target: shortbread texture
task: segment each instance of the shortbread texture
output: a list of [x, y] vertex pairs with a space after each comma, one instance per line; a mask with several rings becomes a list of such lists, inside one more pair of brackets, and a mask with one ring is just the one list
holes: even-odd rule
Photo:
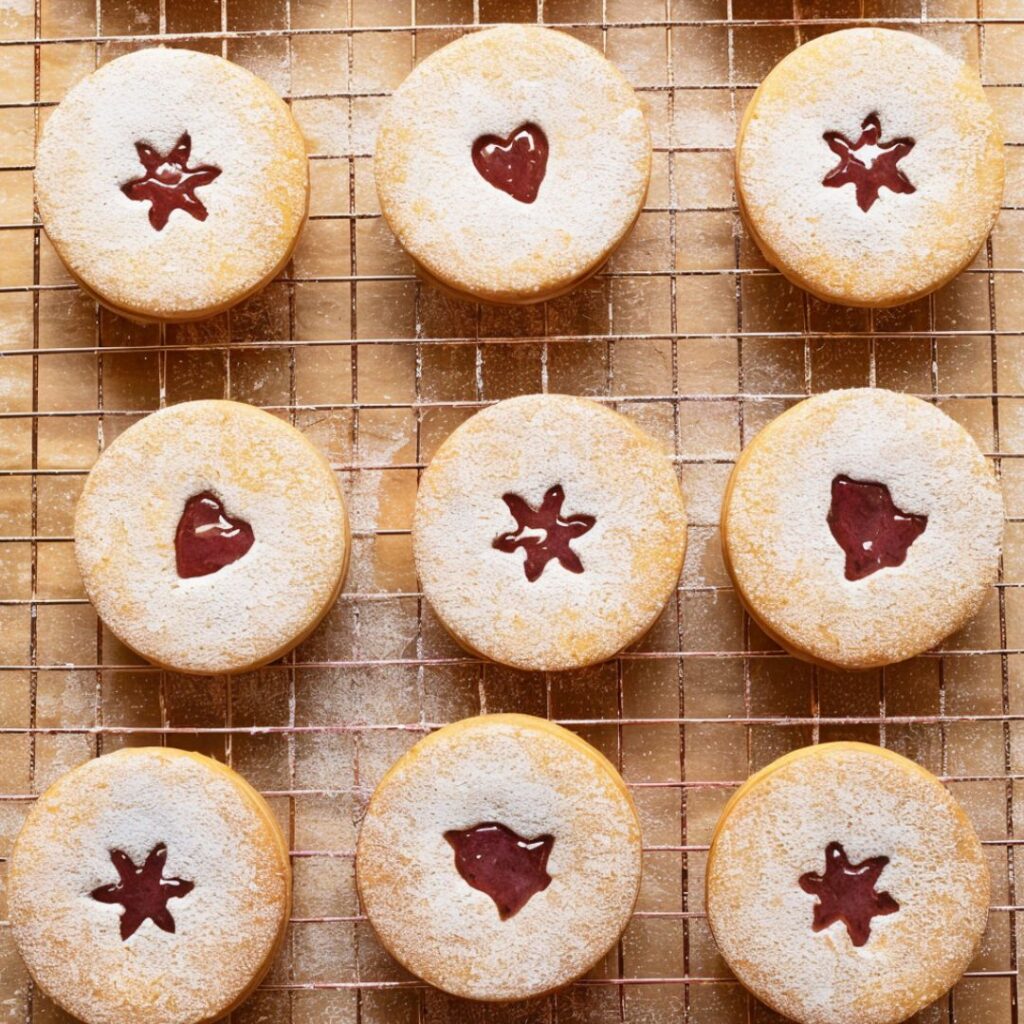
[[[720, 951], [740, 981], [765, 1003], [799, 1024], [898, 1024], [945, 993], [966, 970], [979, 945], [987, 920], [990, 883], [982, 847], [965, 813], [935, 776], [897, 754], [861, 743], [833, 743], [805, 749], [783, 757], [750, 780], [727, 805], [714, 834], [707, 866], [707, 916]], [[855, 948], [841, 920], [816, 933], [812, 927], [816, 897], [799, 887], [800, 876], [824, 869], [826, 846], [839, 841], [853, 865], [880, 855], [890, 858], [877, 880], [875, 892], [888, 892], [900, 906], [896, 913], [872, 918], [867, 943]]]
[[[836, 390], [802, 401], [766, 426], [741, 454], [728, 484], [722, 510], [721, 535], [726, 564], [741, 599], [762, 627], [795, 655], [847, 669], [864, 669], [901, 661], [933, 647], [972, 618], [990, 592], [998, 573], [1004, 517], [1001, 489], [985, 457], [967, 431], [938, 408], [917, 398], [881, 389]], [[845, 575], [845, 553], [828, 526], [832, 482], [837, 475], [886, 486], [900, 511], [929, 517], [924, 532], [910, 545], [904, 562], [851, 582]]]
[[[103, 302], [123, 313], [143, 319], [188, 320], [210, 315], [241, 300], [272, 278], [288, 259], [307, 215], [308, 167], [304, 138], [286, 105], [267, 84], [243, 68], [214, 55], [181, 49], [149, 48], [113, 60], [74, 86], [46, 122], [37, 150], [35, 181], [37, 202], [46, 233], [71, 273]], [[209, 213], [205, 221], [175, 209], [162, 231], [149, 223], [149, 202], [132, 200], [121, 192], [123, 185], [145, 173], [135, 146], [140, 141], [166, 155], [185, 132], [193, 141], [189, 166], [215, 165], [222, 174], [194, 193]]]
[[[646, 195], [651, 165], [651, 142], [645, 114], [629, 82], [598, 51], [566, 34], [537, 26], [508, 25], [467, 35], [425, 58], [397, 89], [383, 119], [376, 144], [375, 173], [382, 213], [406, 250], [434, 278], [452, 290], [495, 302], [536, 302], [563, 291], [599, 268], [636, 220]], [[473, 143], [484, 134], [506, 137], [527, 122], [543, 129], [550, 147], [545, 175], [534, 203], [523, 203], [488, 183], [476, 170], [471, 155]]]
[[[344, 580], [350, 546], [347, 512], [337, 481], [326, 458], [288, 423], [250, 405], [206, 399], [168, 407], [132, 425], [105, 450], [90, 472], [75, 514], [75, 551], [85, 588], [101, 619], [121, 641], [151, 662], [184, 672], [216, 674], [246, 670], [274, 659], [309, 633], [331, 606]], [[176, 570], [175, 533], [188, 499], [207, 490], [217, 495], [229, 515], [248, 521], [254, 530], [254, 544], [242, 558], [208, 575], [181, 579]]]
[[[14, 845], [7, 881], [8, 906], [15, 942], [37, 984], [72, 1015], [89, 1024], [197, 1024], [218, 1019], [245, 997], [266, 970], [285, 935], [290, 907], [291, 879], [287, 845], [265, 801], [239, 775], [205, 757], [169, 748], [127, 748], [85, 763], [60, 779], [37, 800]], [[120, 906], [93, 900], [92, 890], [119, 881], [110, 851], [123, 850], [139, 867], [160, 843], [168, 849], [163, 877], [190, 880], [195, 886], [185, 897], [168, 900], [176, 931], [166, 932], [147, 919], [126, 942], [120, 937]]]
[[[991, 230], [1000, 210], [1004, 178], [1003, 135], [974, 68], [914, 34], [875, 28], [857, 28], [822, 35], [789, 54], [768, 75], [750, 102], [739, 134], [736, 153], [737, 191], [744, 214], [767, 259], [796, 283], [828, 301], [857, 306], [882, 307], [908, 302], [944, 284], [971, 262]], [[865, 118], [875, 112], [880, 119], [882, 143], [902, 136], [914, 139], [914, 147], [897, 165], [917, 191], [901, 195], [884, 188], [867, 213], [858, 206], [854, 186], [825, 187], [822, 182], [839, 161], [822, 136], [837, 131], [856, 142]]]
[[[563, 728], [527, 715], [493, 715], [456, 722], [424, 738], [390, 769], [373, 795], [361, 828], [357, 854], [357, 882], [362, 903], [381, 941], [401, 963], [428, 982], [456, 996], [495, 1001], [527, 998], [563, 986], [589, 970], [616, 943], [632, 912], [641, 878], [641, 835], [635, 808], [620, 775], [598, 751]], [[513, 916], [502, 921], [492, 898], [463, 880], [444, 832], [498, 822], [527, 840], [545, 834], [555, 837], [546, 868], [552, 881]]]

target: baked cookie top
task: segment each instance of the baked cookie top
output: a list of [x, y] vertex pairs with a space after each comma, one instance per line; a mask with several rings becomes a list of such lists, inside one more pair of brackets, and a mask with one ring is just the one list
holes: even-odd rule
[[640, 214], [650, 176], [651, 142], [644, 111], [627, 80], [596, 50], [564, 33], [531, 25], [507, 25], [464, 36], [423, 60], [395, 92], [381, 125], [375, 152], [375, 174], [382, 212], [403, 246], [432, 276], [452, 289], [495, 301], [536, 301], [588, 275], [605, 260]]
[[865, 744], [840, 742], [802, 749], [781, 758], [750, 779], [727, 804], [714, 833], [707, 865], [707, 913], [714, 937], [730, 968], [759, 999], [800, 1024], [897, 1024], [945, 993], [970, 964], [986, 926], [990, 878], [980, 842], [963, 810], [934, 775], [897, 754]]
[[915, 34], [875, 28], [855, 28], [819, 36], [788, 55], [770, 73], [752, 98], [740, 129], [736, 153], [737, 188], [746, 218], [767, 259], [801, 286], [828, 301], [865, 306], [885, 306], [909, 301], [945, 283], [973, 259], [993, 226], [1001, 205], [1004, 175], [1002, 136], [993, 110], [983, 92], [976, 69]]
[[654, 622], [677, 585], [686, 547], [686, 516], [682, 496], [668, 452], [627, 418], [588, 399], [543, 393], [507, 400], [480, 411], [456, 429], [438, 450], [421, 479], [413, 522], [414, 554], [424, 593], [442, 622], [462, 645], [484, 657], [523, 669], [554, 670], [578, 667], [607, 659], [642, 636]]
[[218, 1019], [245, 997], [261, 976], [284, 937], [289, 916], [291, 881], [287, 845], [266, 803], [239, 775], [205, 757], [170, 748], [127, 748], [83, 764], [58, 780], [35, 802], [14, 845], [7, 880], [7, 899], [15, 943], [37, 983], [66, 1010], [88, 1024], [165, 1024], [169, 1021], [192, 1024]]
[[765, 427], [744, 450], [731, 476], [722, 505], [721, 532], [725, 561], [741, 599], [761, 626], [796, 655], [846, 668], [866, 668], [899, 661], [931, 648], [962, 625], [979, 609], [997, 576], [1003, 526], [1001, 487], [972, 437], [940, 409], [916, 398], [880, 389], [850, 389], [820, 394], [797, 404]]
[[405, 966], [431, 984], [462, 997], [495, 1001], [528, 998], [567, 984], [590, 969], [618, 939], [631, 914], [639, 888], [641, 868], [641, 831], [632, 800], [619, 774], [597, 750], [560, 726], [525, 715], [492, 715], [468, 719], [440, 729], [419, 742], [388, 771], [370, 801], [359, 835], [356, 868], [360, 897], [371, 922], [386, 947]]
[[106, 303], [123, 312], [145, 318], [187, 319], [208, 315], [243, 299], [285, 264], [304, 221], [308, 196], [308, 167], [304, 140], [286, 105], [266, 83], [238, 65], [209, 54], [182, 49], [152, 48], [129, 53], [104, 65], [73, 87], [47, 120], [38, 146], [35, 176], [37, 202], [46, 233], [73, 275]]

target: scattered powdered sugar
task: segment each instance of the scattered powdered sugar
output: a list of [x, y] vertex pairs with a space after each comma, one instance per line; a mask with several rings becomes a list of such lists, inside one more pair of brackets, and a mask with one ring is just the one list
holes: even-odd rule
[[[842, 743], [813, 747], [781, 759], [726, 808], [715, 835], [707, 866], [707, 912], [719, 948], [738, 978], [762, 1000], [802, 1024], [896, 1024], [948, 991], [972, 959], [986, 925], [990, 883], [982, 849], [966, 816], [939, 781], [906, 759], [867, 745]], [[867, 944], [855, 948], [842, 921], [816, 933], [812, 928], [815, 896], [802, 891], [798, 879], [806, 872], [823, 872], [827, 844], [841, 842], [852, 864], [881, 855], [889, 858], [874, 888], [889, 892], [899, 905], [897, 913], [872, 918]]]
[[[333, 601], [343, 579], [349, 552], [349, 528], [343, 499], [328, 461], [296, 430], [278, 418], [250, 406], [226, 401], [197, 401], [170, 407], [145, 418], [124, 432], [99, 458], [87, 481], [76, 512], [74, 546], [86, 589], [102, 620], [125, 643], [149, 660], [187, 672], [214, 673], [237, 671], [275, 658], [312, 628]], [[242, 558], [209, 575], [183, 579], [176, 574], [175, 533], [187, 499], [206, 490], [218, 495], [228, 515], [248, 521], [254, 531], [254, 544]]]
[[[594, 749], [555, 725], [523, 715], [500, 715], [470, 719], [442, 729], [420, 742], [388, 772], [371, 800], [361, 830], [356, 860], [360, 896], [373, 926], [388, 949], [410, 969], [438, 988], [472, 998], [496, 1000], [523, 998], [563, 985], [584, 973], [615, 943], [629, 919], [638, 891], [641, 871], [641, 841], [638, 819], [621, 778]], [[548, 834], [555, 837], [546, 869], [553, 880], [516, 914], [502, 922], [492, 897], [463, 881], [444, 832], [497, 821], [526, 839]]]
[[[743, 207], [769, 259], [815, 292], [836, 301], [870, 305], [906, 301], [937, 286], [972, 260], [993, 226], [1001, 204], [1004, 169], [1001, 134], [994, 113], [981, 88], [976, 70], [921, 37], [902, 32], [864, 27], [824, 35], [795, 50], [772, 71], [753, 99], [737, 147], [737, 176]], [[884, 187], [868, 212], [859, 209], [854, 186], [824, 187], [822, 181], [840, 160], [822, 137], [826, 131], [837, 131], [856, 142], [865, 118], [874, 111], [880, 118], [882, 143], [904, 136], [914, 139], [914, 148], [897, 163], [917, 191], [899, 195]]]
[[[15, 942], [38, 984], [70, 1012], [90, 1024], [154, 1024], [213, 1020], [244, 995], [273, 955], [288, 920], [290, 883], [287, 848], [266, 804], [238, 778], [204, 758], [169, 748], [125, 749], [88, 762], [62, 778], [41, 797], [29, 815], [14, 848], [8, 878], [8, 903]], [[95, 888], [120, 881], [110, 851], [123, 850], [139, 867], [159, 843], [168, 848], [163, 877], [195, 882], [191, 893], [167, 902], [176, 930], [169, 934], [147, 919], [127, 941], [120, 939], [120, 905], [99, 902], [89, 895]]]
[[[131, 53], [108, 63], [73, 88], [47, 121], [37, 150], [36, 193], [44, 228], [72, 273], [105, 301], [134, 313], [156, 317], [195, 316], [239, 300], [271, 276], [290, 252], [306, 215], [308, 174], [304, 140], [286, 105], [264, 82], [239, 66], [212, 55], [181, 49], [152, 48]], [[190, 166], [210, 164], [223, 172], [195, 193], [209, 213], [204, 221], [177, 209], [161, 231], [148, 222], [150, 202], [128, 199], [120, 187], [145, 173], [135, 146], [140, 140], [167, 154], [185, 132], [192, 136]]]
[[[424, 60], [395, 92], [376, 142], [375, 173], [382, 211], [403, 245], [427, 271], [448, 285], [485, 297], [525, 296], [549, 291], [597, 269], [633, 223], [643, 204], [650, 173], [651, 140], [643, 111], [629, 83], [599, 52], [563, 33], [535, 26], [508, 25], [462, 37]], [[535, 202], [526, 205], [487, 182], [475, 168], [470, 151], [476, 138], [491, 134], [505, 138], [525, 123], [536, 123], [546, 134], [550, 148], [545, 176]]]
[[[441, 446], [421, 480], [413, 523], [414, 555], [424, 594], [445, 625], [463, 645], [494, 661], [530, 670], [559, 670], [600, 662], [641, 637], [656, 619], [677, 584], [686, 548], [686, 513], [671, 461], [657, 443], [622, 415], [586, 399], [548, 394], [513, 398], [481, 411], [460, 426]], [[597, 518], [591, 530], [570, 542], [585, 570], [577, 575], [552, 559], [533, 583], [526, 578], [522, 548], [510, 553], [493, 548], [493, 540], [517, 527], [502, 495], [515, 493], [536, 509], [555, 484], [564, 488], [563, 516], [588, 515]]]
[[[897, 662], [931, 648], [976, 613], [997, 575], [1003, 526], [1003, 505], [999, 485], [977, 444], [963, 428], [935, 406], [915, 398], [881, 389], [852, 389], [826, 393], [801, 402], [768, 425], [749, 445], [734, 470], [722, 515], [722, 542], [735, 586], [754, 616], [796, 652], [851, 669]], [[911, 545], [902, 565], [882, 569], [854, 582], [845, 578], [845, 554], [828, 527], [832, 480], [840, 475], [888, 486], [894, 504], [904, 512], [928, 517], [926, 529]]]

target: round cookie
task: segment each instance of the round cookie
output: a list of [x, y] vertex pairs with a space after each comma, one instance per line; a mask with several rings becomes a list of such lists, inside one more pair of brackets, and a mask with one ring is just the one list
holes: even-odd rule
[[102, 453], [88, 476], [75, 516], [75, 553], [87, 593], [101, 619], [122, 642], [153, 663], [182, 672], [212, 674], [245, 671], [278, 658], [311, 633], [335, 601], [346, 575], [351, 538], [344, 501], [328, 461], [294, 427], [262, 410], [236, 402], [204, 400], [167, 407], [132, 425]]
[[521, 669], [551, 671], [576, 668], [606, 660], [643, 636], [658, 617], [677, 585], [686, 549], [686, 516], [682, 496], [669, 456], [656, 441], [623, 416], [590, 400], [544, 393], [510, 399], [484, 409], [459, 426], [441, 446], [421, 478], [413, 522], [414, 554], [423, 592], [441, 621], [459, 643], [476, 655]]
[[67, 1011], [86, 1024], [198, 1024], [218, 1020], [242, 1003], [262, 979], [286, 936], [291, 900], [291, 873], [287, 843], [266, 802], [240, 775], [211, 759], [182, 750], [155, 748], [127, 748], [89, 761], [60, 778], [35, 802], [15, 842], [7, 876], [7, 901], [14, 940], [36, 984]]
[[376, 145], [374, 169], [382, 214], [424, 277], [459, 297], [502, 303], [537, 303], [568, 291], [599, 269], [627, 234], [641, 211], [650, 178], [651, 139], [643, 110], [630, 84], [598, 51], [568, 35], [538, 26], [506, 25], [464, 36], [424, 59], [395, 92], [382, 122]]
[[391, 767], [375, 790], [364, 817], [357, 846], [356, 874], [360, 900], [382, 944], [408, 969], [439, 989], [464, 998], [501, 1001], [532, 997], [566, 985], [593, 967], [617, 941], [632, 914], [641, 878], [641, 833], [634, 804], [619, 773], [595, 748], [563, 728], [532, 716], [505, 713], [467, 719], [440, 729], [420, 741]]
[[865, 669], [901, 661], [927, 650], [961, 627], [977, 612], [997, 577], [1003, 526], [1003, 504], [999, 485], [977, 444], [963, 428], [934, 405], [880, 388], [833, 391], [802, 401], [768, 424], [743, 451], [730, 477], [723, 501], [720, 530], [725, 563], [740, 599], [761, 628], [796, 657], [841, 669]]
[[307, 215], [309, 182], [305, 142], [287, 106], [266, 83], [238, 65], [209, 54], [180, 49], [149, 48], [113, 59], [73, 87], [47, 120], [37, 149], [35, 179], [37, 204], [46, 233], [72, 276], [102, 303], [123, 315], [142, 320], [186, 321], [212, 316], [248, 297], [269, 282], [287, 264]]
[[917, 35], [878, 28], [855, 28], [819, 36], [785, 57], [765, 78], [745, 111], [736, 147], [737, 194], [745, 220], [766, 259], [796, 284], [824, 300], [854, 306], [883, 307], [908, 302], [944, 285], [969, 264], [985, 241], [999, 213], [1003, 194], [1004, 160], [1001, 130], [974, 68]]
[[945, 993], [967, 968], [979, 946], [987, 919], [990, 883], [982, 847], [964, 811], [934, 775], [898, 754], [862, 743], [838, 742], [796, 750], [751, 777], [728, 802], [715, 829], [707, 862], [706, 903], [709, 924], [723, 957], [742, 983], [758, 998], [797, 1024], [898, 1024]]

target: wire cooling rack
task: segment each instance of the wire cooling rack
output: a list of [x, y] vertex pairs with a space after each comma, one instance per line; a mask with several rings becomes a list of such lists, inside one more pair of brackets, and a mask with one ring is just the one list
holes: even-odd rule
[[[126, 744], [168, 744], [200, 750], [233, 764], [267, 795], [289, 836], [297, 882], [294, 915], [286, 947], [261, 990], [233, 1017], [240, 1022], [566, 1021], [727, 1023], [775, 1020], [734, 982], [713, 947], [703, 910], [703, 874], [709, 835], [720, 808], [741, 779], [781, 753], [814, 740], [864, 738], [911, 756], [942, 776], [969, 810], [990, 857], [994, 904], [984, 947], [963, 982], [919, 1021], [994, 1024], [1017, 1020], [1022, 910], [1014, 867], [1024, 806], [1024, 357], [1024, 0], [376, 0], [0, 0], [0, 881], [15, 833], [36, 794], [75, 763]], [[502, 1009], [449, 1000], [404, 973], [379, 947], [353, 893], [353, 848], [360, 815], [373, 785], [393, 759], [435, 724], [499, 709], [549, 715], [581, 733], [619, 764], [645, 821], [645, 879], [637, 913], [620, 944], [587, 979], [550, 998]], [[786, 406], [812, 392], [867, 383], [931, 398], [973, 432], [1001, 475], [1009, 511], [1003, 572], [982, 615], [941, 650], [884, 671], [842, 676], [783, 657], [742, 613], [721, 565], [715, 526], [723, 483], [743, 443]], [[420, 58], [474, 26], [511, 19], [555, 24], [600, 48], [623, 68], [648, 105], [656, 145], [652, 189], [634, 234], [602, 274], [571, 295], [537, 308], [502, 310], [455, 302], [420, 284], [378, 215], [369, 153], [385, 98]], [[640, 647], [601, 667], [573, 674], [527, 675], [479, 663], [453, 647], [421, 598], [412, 566], [409, 527], [418, 474], [442, 439], [480, 405], [539, 389], [587, 394], [633, 416], [670, 446], [687, 495], [692, 528], [684, 576], [670, 608]], [[811, 36], [867, 20], [922, 33], [976, 62], [1008, 134], [1008, 188], [999, 227], [973, 266], [940, 293], [905, 308], [876, 314], [821, 305], [768, 270], [741, 226], [732, 190], [731, 151], [738, 117], [759, 80], [782, 55]], [[284, 415], [328, 452], [350, 500], [356, 547], [346, 591], [322, 628], [282, 663], [230, 680], [184, 679], [141, 664], [104, 631], [83, 595], [70, 540], [73, 504], [96, 453], [129, 424], [162, 405], [202, 397], [233, 397]], [[290, 267], [261, 295], [216, 320], [185, 327], [137, 326], [96, 308], [65, 276], [33, 214], [31, 171], [38, 129], [69, 86], [106, 59], [158, 42], [217, 52], [266, 77], [289, 101], [311, 144], [312, 217]], [[5, 925], [0, 928], [0, 1022], [50, 1022], [65, 1019], [28, 981]]]

